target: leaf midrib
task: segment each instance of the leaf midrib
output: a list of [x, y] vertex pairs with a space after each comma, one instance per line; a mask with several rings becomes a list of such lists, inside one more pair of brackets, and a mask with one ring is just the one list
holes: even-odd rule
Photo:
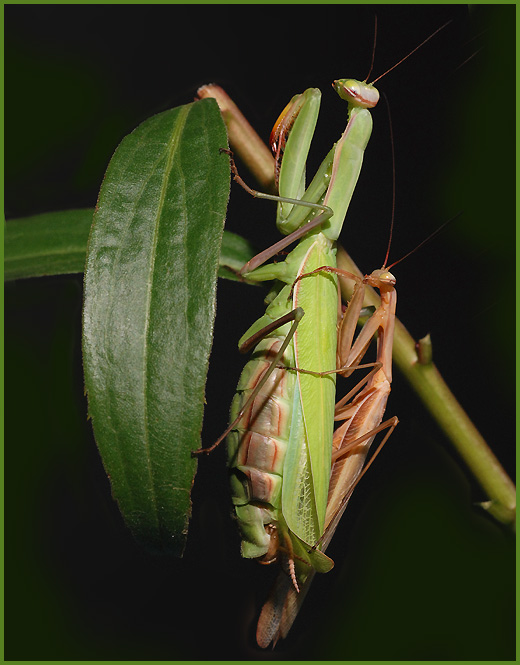
[[[147, 462], [147, 469], [151, 490], [151, 499], [154, 506], [158, 527], [160, 527], [160, 520], [158, 506], [156, 485], [152, 471], [151, 448], [149, 432], [148, 407], [148, 379], [149, 369], [148, 358], [150, 327], [150, 313], [152, 305], [152, 297], [156, 257], [160, 223], [168, 186], [169, 178], [172, 168], [175, 154], [180, 143], [179, 138], [185, 126], [190, 107], [185, 106], [175, 119], [175, 125], [168, 144], [167, 160], [162, 181], [161, 191], [155, 217], [154, 233], [148, 273], [147, 288], [145, 326], [143, 338], [144, 342], [143, 357], [143, 398], [144, 446]], [[180, 171], [179, 178], [184, 188], [184, 176]]]

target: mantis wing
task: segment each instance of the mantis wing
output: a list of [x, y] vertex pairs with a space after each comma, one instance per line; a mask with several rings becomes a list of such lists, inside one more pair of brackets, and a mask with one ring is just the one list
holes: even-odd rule
[[[320, 538], [324, 528], [330, 472], [335, 399], [335, 374], [320, 376], [299, 372], [295, 400], [299, 398], [299, 405], [294, 404], [295, 414], [284, 469], [284, 482], [282, 490], [282, 513], [291, 531], [307, 544], [312, 545]], [[301, 279], [294, 287], [293, 306], [303, 307], [305, 314], [295, 334], [295, 355], [297, 367], [319, 372], [335, 369], [336, 361], [337, 290], [335, 276], [328, 274], [320, 273]], [[335, 265], [335, 254], [322, 234], [316, 234], [300, 245], [306, 249], [298, 274], [310, 272], [323, 265]]]

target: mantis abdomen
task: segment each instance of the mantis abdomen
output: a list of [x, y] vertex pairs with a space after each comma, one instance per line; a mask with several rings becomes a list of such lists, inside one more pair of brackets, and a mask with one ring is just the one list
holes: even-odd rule
[[[271, 542], [274, 527], [282, 520], [280, 512], [283, 469], [292, 423], [295, 374], [277, 367], [249, 406], [241, 421], [228, 437], [228, 464], [231, 470], [232, 498], [242, 537], [241, 553], [245, 558], [273, 557]], [[247, 363], [241, 375], [231, 410], [231, 421], [235, 418], [268, 368], [283, 342], [283, 336], [276, 332], [260, 341], [251, 360]], [[283, 355], [282, 364], [294, 367], [294, 354], [290, 344]]]

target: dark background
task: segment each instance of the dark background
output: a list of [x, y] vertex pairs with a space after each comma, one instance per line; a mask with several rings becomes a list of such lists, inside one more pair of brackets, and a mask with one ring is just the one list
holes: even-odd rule
[[[514, 105], [513, 101], [515, 6], [234, 6], [24, 6], [5, 7], [5, 194], [7, 218], [94, 204], [107, 162], [121, 139], [150, 115], [191, 100], [200, 84], [214, 81], [224, 86], [264, 138], [291, 95], [313, 85], [323, 91], [322, 111], [311, 157], [313, 170], [346, 124], [346, 108], [329, 86], [334, 78], [366, 76], [371, 58], [375, 13], [379, 23], [374, 79], [450, 18], [453, 23], [377, 85], [388, 96], [395, 140], [397, 204], [391, 260], [399, 258], [449, 218], [463, 214], [425, 247], [397, 267], [399, 316], [416, 338], [432, 333], [435, 363], [509, 473], [514, 473]], [[126, 530], [114, 504], [86, 416], [80, 351], [81, 276], [18, 281], [6, 288], [6, 660], [233, 660], [258, 659], [381, 660], [514, 660], [514, 539], [473, 505], [485, 498], [447, 441], [397, 371], [387, 413], [399, 415], [400, 425], [354, 496], [329, 551], [337, 565], [331, 573], [317, 578], [289, 638], [273, 652], [254, 647], [254, 623], [275, 571], [240, 559], [238, 537], [231, 519], [223, 450], [201, 461], [193, 495], [194, 514], [183, 560], [155, 559], [140, 550]], [[374, 130], [342, 239], [364, 272], [383, 263], [391, 214], [392, 167], [386, 105], [374, 109]], [[207, 446], [225, 429], [230, 402], [243, 361], [235, 342], [263, 309], [263, 289], [221, 281], [202, 442]], [[228, 226], [263, 248], [278, 239], [270, 203], [255, 201], [233, 186]]]

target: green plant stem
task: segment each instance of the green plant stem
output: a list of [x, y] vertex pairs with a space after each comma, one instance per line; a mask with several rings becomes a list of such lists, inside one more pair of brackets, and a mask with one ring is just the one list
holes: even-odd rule
[[[453, 444], [489, 498], [482, 506], [499, 521], [515, 529], [516, 494], [514, 485], [493, 453], [447, 385], [431, 359], [431, 343], [427, 340], [420, 341], [430, 347], [420, 355], [426, 362], [420, 362], [416, 343], [402, 323], [396, 318], [394, 335], [393, 360]], [[341, 246], [338, 250], [338, 267], [349, 272], [362, 276], [355, 263]], [[366, 287], [365, 306], [379, 306], [379, 295], [370, 287]], [[343, 298], [347, 299], [351, 297], [354, 281], [340, 277]]]

